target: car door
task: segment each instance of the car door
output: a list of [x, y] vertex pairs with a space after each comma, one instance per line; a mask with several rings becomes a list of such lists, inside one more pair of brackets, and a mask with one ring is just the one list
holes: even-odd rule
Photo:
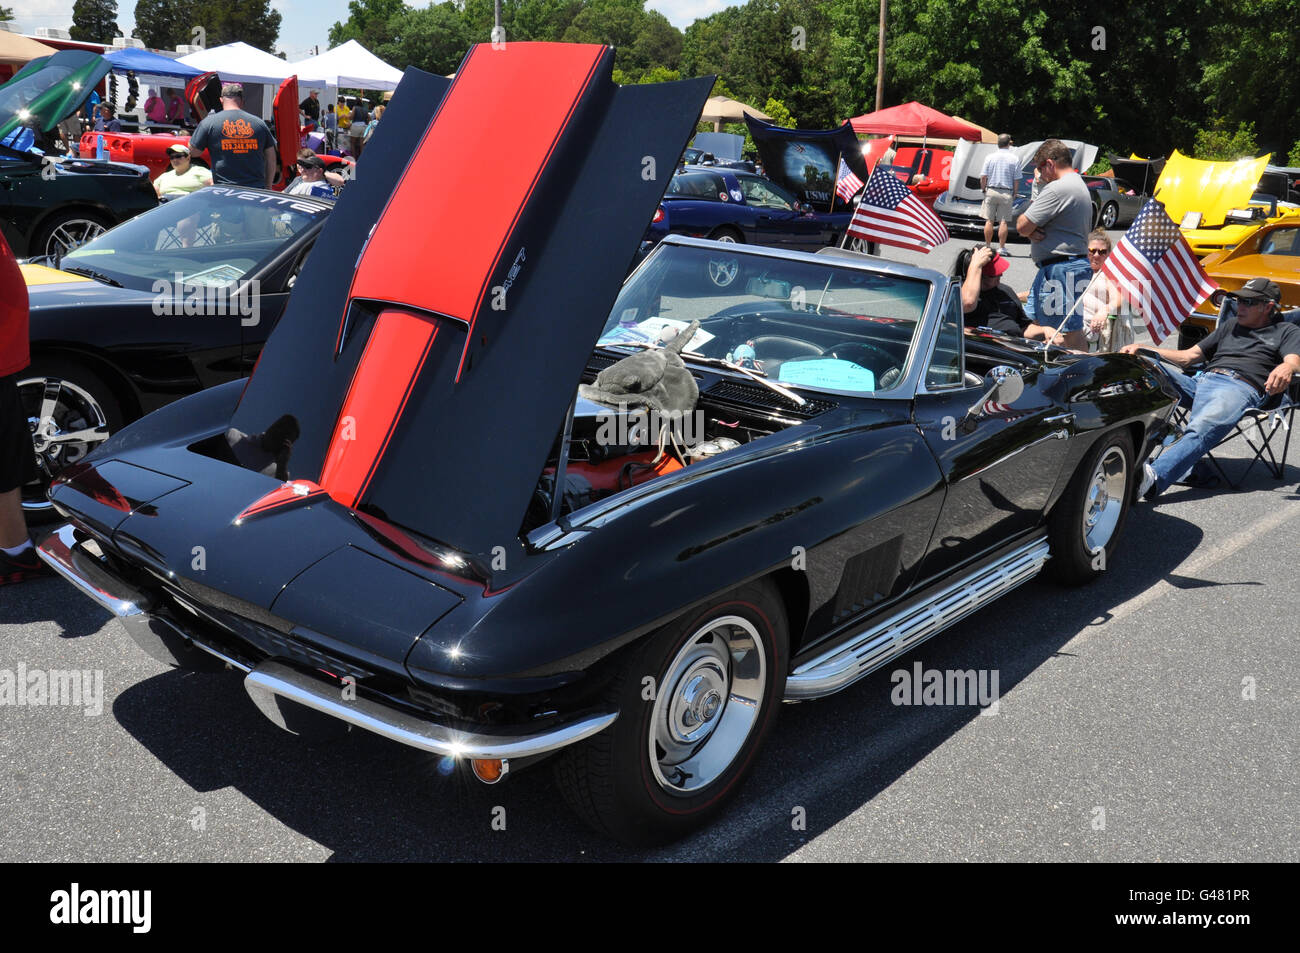
[[943, 473], [947, 493], [918, 577], [922, 582], [982, 555], [1038, 524], [1064, 461], [1075, 416], [1043, 393], [1043, 366], [1006, 351], [1006, 362], [1022, 373], [1023, 390], [1015, 400], [1000, 404], [989, 399], [991, 380], [980, 372], [993, 363], [986, 356], [967, 364], [959, 285], [950, 285], [942, 321], [931, 345], [929, 362], [913, 402], [913, 417]]
[[814, 251], [827, 243], [826, 223], [818, 216], [801, 208], [794, 195], [779, 185], [755, 174], [736, 174], [746, 204], [756, 211], [756, 227], [762, 236], [761, 243], [799, 250]]

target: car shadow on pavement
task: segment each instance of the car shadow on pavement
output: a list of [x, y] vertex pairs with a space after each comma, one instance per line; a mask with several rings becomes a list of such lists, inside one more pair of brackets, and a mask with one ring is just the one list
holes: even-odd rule
[[184, 782], [202, 794], [232, 786], [275, 820], [332, 851], [333, 861], [690, 860], [776, 861], [857, 811], [980, 714], [975, 706], [900, 707], [891, 703], [891, 672], [923, 661], [925, 668], [997, 670], [1001, 696], [1045, 663], [1063, 656], [1060, 647], [1091, 626], [1104, 626], [1112, 610], [1165, 579], [1203, 539], [1200, 527], [1147, 506], [1132, 510], [1116, 565], [1094, 584], [1074, 590], [1036, 579], [845, 691], [817, 703], [784, 706], [750, 778], [713, 824], [689, 838], [656, 851], [625, 848], [591, 832], [567, 809], [546, 763], [490, 788], [459, 771], [444, 775], [436, 758], [356, 729], [330, 744], [307, 742], [274, 726], [255, 709], [236, 674], [165, 673], [127, 688], [117, 696], [112, 711], [121, 725]]
[[61, 638], [80, 638], [95, 634], [113, 618], [111, 614], [75, 590], [73, 586], [61, 579], [43, 577], [0, 588], [0, 625], [23, 625], [52, 622], [59, 626]]

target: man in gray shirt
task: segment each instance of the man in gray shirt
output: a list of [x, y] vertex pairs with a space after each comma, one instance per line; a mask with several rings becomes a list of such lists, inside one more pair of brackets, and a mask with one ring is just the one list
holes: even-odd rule
[[276, 140], [263, 119], [242, 110], [243, 92], [241, 83], [226, 83], [221, 90], [222, 111], [210, 113], [197, 127], [189, 142], [191, 153], [196, 154], [206, 149], [210, 157], [214, 183], [271, 188], [277, 171]]
[[1092, 276], [1086, 257], [1088, 231], [1091, 227], [1093, 207], [1086, 183], [1074, 168], [1070, 151], [1060, 140], [1049, 139], [1037, 150], [1035, 161], [1044, 185], [1039, 194], [1017, 221], [1017, 231], [1031, 241], [1031, 256], [1039, 269], [1030, 290], [1026, 311], [1035, 322], [1047, 327], [1060, 327], [1056, 341], [1069, 348], [1083, 349], [1087, 344], [1082, 328], [1083, 312], [1075, 306]]

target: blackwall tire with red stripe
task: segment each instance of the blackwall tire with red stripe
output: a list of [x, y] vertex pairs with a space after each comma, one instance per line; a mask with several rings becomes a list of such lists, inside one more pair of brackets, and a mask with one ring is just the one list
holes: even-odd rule
[[774, 721], [784, 692], [788, 662], [787, 623], [783, 604], [771, 586], [761, 582], [745, 585], [686, 613], [633, 648], [609, 690], [610, 701], [618, 707], [620, 717], [609, 729], [566, 751], [556, 764], [556, 779], [569, 805], [594, 829], [631, 845], [653, 845], [677, 839], [707, 822], [735, 792]]

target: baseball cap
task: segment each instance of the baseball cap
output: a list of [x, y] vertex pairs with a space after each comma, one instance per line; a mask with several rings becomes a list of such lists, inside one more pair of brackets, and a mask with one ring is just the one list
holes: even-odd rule
[[1279, 286], [1273, 281], [1261, 277], [1252, 279], [1245, 283], [1241, 289], [1233, 294], [1241, 301], [1254, 302], [1264, 300], [1269, 300], [1276, 304], [1281, 302], [1281, 294]]
[[314, 168], [325, 169], [325, 162], [318, 156], [307, 156], [297, 160], [297, 165], [307, 168]]
[[986, 276], [1000, 276], [1006, 272], [1010, 266], [1006, 258], [994, 251], [992, 259], [983, 266], [983, 274]]
[[187, 145], [180, 143], [176, 143], [167, 147], [166, 151], [168, 155], [191, 155], [190, 151]]

